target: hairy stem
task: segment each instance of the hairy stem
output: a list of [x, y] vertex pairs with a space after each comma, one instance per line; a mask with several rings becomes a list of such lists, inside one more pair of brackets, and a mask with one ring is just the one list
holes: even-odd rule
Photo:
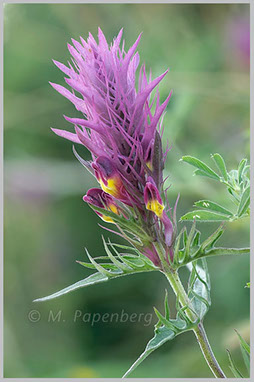
[[[226, 378], [217, 360], [216, 359], [208, 340], [203, 324], [201, 322], [192, 329], [193, 330], [204, 357], [209, 367], [216, 378]], [[175, 294], [179, 300], [181, 305], [184, 306], [191, 307], [191, 303], [183, 286], [178, 274], [177, 270], [173, 270], [170, 266], [165, 259], [165, 256], [160, 246], [156, 244], [156, 248], [160, 258], [163, 268], [163, 272], [167, 278]], [[185, 312], [189, 319], [193, 322], [195, 322], [197, 318], [192, 310], [193, 309], [186, 308]]]
[[194, 332], [200, 347], [203, 355], [209, 367], [213, 373], [216, 378], [226, 378], [226, 377], [221, 368], [217, 360], [216, 359], [208, 340], [204, 327], [202, 323], [199, 323], [196, 328], [193, 329]]

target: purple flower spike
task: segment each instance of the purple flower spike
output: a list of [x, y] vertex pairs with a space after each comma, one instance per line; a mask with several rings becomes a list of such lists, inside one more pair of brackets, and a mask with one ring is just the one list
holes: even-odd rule
[[[69, 50], [73, 58], [73, 65], [66, 66], [56, 61], [53, 62], [68, 76], [64, 80], [72, 88], [72, 92], [60, 85], [50, 83], [58, 92], [70, 100], [83, 115], [83, 119], [64, 117], [75, 126], [75, 134], [59, 130], [52, 130], [58, 135], [77, 143], [81, 143], [89, 149], [95, 159], [99, 156], [105, 156], [111, 159], [131, 197], [132, 203], [142, 208], [143, 188], [146, 182], [147, 168], [152, 172], [161, 171], [157, 168], [152, 168], [153, 158], [155, 154], [153, 145], [156, 140], [157, 126], [160, 118], [166, 108], [171, 95], [160, 105], [158, 90], [149, 105], [152, 91], [166, 75], [167, 71], [152, 81], [147, 78], [144, 65], [140, 69], [138, 92], [135, 88], [136, 72], [139, 62], [139, 55], [135, 51], [140, 40], [141, 34], [126, 54], [121, 44], [122, 29], [110, 47], [100, 29], [98, 29], [98, 44], [90, 33], [86, 42], [81, 38], [82, 43], [72, 40], [74, 46], [68, 45]], [[150, 111], [155, 104], [154, 114]], [[158, 174], [154, 174], [154, 178], [159, 179]]]
[[[80, 113], [80, 118], [75, 118], [64, 116], [66, 120], [74, 125], [74, 131], [70, 132], [62, 130], [52, 129], [56, 134], [75, 143], [83, 145], [91, 152], [92, 161], [85, 161], [76, 152], [75, 154], [82, 164], [92, 172], [103, 190], [93, 189], [89, 190], [83, 201], [98, 207], [113, 205], [113, 212], [118, 213], [118, 202], [121, 207], [121, 215], [130, 217], [128, 228], [125, 221], [117, 225], [122, 235], [147, 256], [157, 265], [159, 261], [158, 255], [152, 243], [160, 238], [164, 238], [163, 245], [167, 254], [173, 243], [173, 226], [165, 211], [165, 207], [162, 201], [163, 189], [163, 169], [168, 149], [163, 153], [161, 138], [163, 127], [160, 121], [170, 99], [171, 93], [161, 104], [158, 86], [169, 70], [152, 80], [147, 77], [144, 64], [140, 67], [138, 82], [138, 89], [136, 89], [136, 74], [139, 63], [139, 55], [136, 51], [141, 35], [137, 39], [126, 53], [121, 42], [122, 36], [122, 29], [110, 46], [99, 27], [98, 32], [98, 43], [90, 33], [87, 41], [80, 37], [80, 42], [72, 40], [72, 45], [67, 45], [72, 58], [72, 64], [65, 65], [54, 60], [55, 65], [66, 75], [65, 82], [71, 88], [69, 90], [59, 84], [50, 83], [58, 92], [71, 101]], [[103, 214], [97, 213], [107, 221]]]

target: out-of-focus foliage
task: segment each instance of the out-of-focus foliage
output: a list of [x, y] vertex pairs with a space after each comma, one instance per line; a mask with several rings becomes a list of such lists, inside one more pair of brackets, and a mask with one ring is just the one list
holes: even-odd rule
[[[100, 235], [104, 232], [97, 224], [100, 220], [81, 198], [88, 188], [96, 185], [96, 181], [87, 173], [73, 156], [70, 143], [53, 135], [49, 127], [72, 129], [61, 115], [78, 116], [72, 105], [51, 88], [47, 81], [63, 83], [63, 76], [52, 62], [53, 58], [65, 63], [69, 58], [66, 43], [81, 36], [86, 37], [89, 31], [96, 35], [98, 25], [102, 28], [109, 42], [123, 26], [126, 45], [130, 46], [138, 34], [143, 31], [139, 53], [155, 77], [170, 66], [170, 71], [160, 88], [163, 99], [171, 88], [173, 93], [164, 121], [164, 145], [168, 139], [172, 147], [166, 163], [165, 175], [170, 175], [168, 196], [173, 205], [179, 192], [181, 196], [178, 209], [178, 217], [189, 211], [194, 202], [201, 199], [215, 200], [225, 207], [226, 195], [212, 180], [192, 176], [192, 169], [178, 161], [183, 155], [190, 154], [206, 162], [211, 153], [218, 152], [226, 159], [228, 168], [235, 168], [241, 159], [249, 155], [249, 102], [248, 5], [226, 4], [163, 4], [157, 5], [145, 4], [6, 4], [5, 9], [4, 58], [5, 222], [5, 377], [120, 377], [152, 336], [156, 316], [149, 320], [153, 305], [162, 310], [162, 291], [168, 286], [162, 275], [152, 272], [130, 276], [78, 291], [51, 302], [32, 304], [33, 299], [53, 292], [89, 275], [90, 271], [75, 263], [76, 260], [86, 261], [84, 246], [95, 256], [105, 255]], [[239, 343], [232, 344], [234, 333], [232, 328], [236, 328], [248, 342], [249, 290], [244, 287], [249, 280], [249, 261], [247, 257], [208, 258], [212, 287], [212, 307], [205, 321], [214, 350], [221, 363], [230, 376], [225, 348], [229, 348], [237, 365], [241, 365], [242, 361]], [[195, 342], [192, 333], [177, 337], [172, 343], [166, 344], [133, 373], [133, 377], [210, 377], [210, 373]], [[223, 237], [222, 245], [240, 247], [249, 246], [248, 222], [242, 219], [230, 224]], [[92, 323], [82, 318], [85, 314], [122, 312], [144, 314], [139, 321]], [[36, 323], [28, 319], [29, 311], [37, 309], [41, 317]], [[61, 310], [63, 315], [57, 320], [48, 322], [50, 311], [55, 315]], [[169, 290], [169, 306], [174, 313], [174, 301]], [[216, 229], [216, 223], [211, 223], [207, 236]], [[182, 276], [187, 282], [188, 272], [182, 269]], [[88, 153], [83, 148], [82, 156], [88, 158]]]
[[194, 203], [196, 207], [203, 208], [200, 210], [195, 210], [186, 214], [180, 218], [183, 220], [212, 221], [234, 221], [234, 220], [250, 216], [250, 167], [247, 163], [247, 159], [242, 159], [239, 164], [238, 169], [227, 172], [226, 165], [224, 160], [221, 155], [217, 153], [212, 156], [219, 170], [220, 175], [203, 162], [198, 159], [191, 156], [183, 156], [181, 160], [197, 168], [193, 174], [207, 177], [223, 184], [227, 188], [229, 201], [231, 200], [235, 210], [232, 212], [223, 206], [209, 200], [201, 200]]

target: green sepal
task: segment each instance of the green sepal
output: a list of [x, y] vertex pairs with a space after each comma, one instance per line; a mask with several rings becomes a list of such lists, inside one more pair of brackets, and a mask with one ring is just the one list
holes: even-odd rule
[[124, 209], [125, 213], [128, 216], [124, 216], [120, 213], [119, 215], [109, 210], [95, 206], [89, 204], [89, 205], [93, 210], [101, 213], [101, 214], [111, 218], [115, 224], [120, 225], [121, 229], [126, 230], [130, 232], [136, 237], [140, 239], [145, 242], [149, 242], [150, 238], [146, 232], [142, 227], [142, 226], [139, 221], [138, 223], [137, 221], [124, 206], [122, 202], [117, 202], [119, 205], [120, 209]]

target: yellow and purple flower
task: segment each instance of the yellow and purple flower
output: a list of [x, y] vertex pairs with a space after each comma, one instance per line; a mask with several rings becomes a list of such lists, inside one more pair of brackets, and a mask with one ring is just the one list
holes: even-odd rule
[[93, 188], [88, 190], [87, 194], [83, 197], [83, 200], [87, 203], [93, 205], [94, 207], [98, 207], [102, 209], [105, 209], [105, 214], [100, 213], [102, 212], [95, 211], [98, 216], [99, 216], [106, 222], [114, 223], [114, 221], [107, 215], [107, 211], [108, 211], [112, 212], [117, 215], [119, 214], [119, 208], [116, 204], [111, 196], [102, 190], [97, 188]]

